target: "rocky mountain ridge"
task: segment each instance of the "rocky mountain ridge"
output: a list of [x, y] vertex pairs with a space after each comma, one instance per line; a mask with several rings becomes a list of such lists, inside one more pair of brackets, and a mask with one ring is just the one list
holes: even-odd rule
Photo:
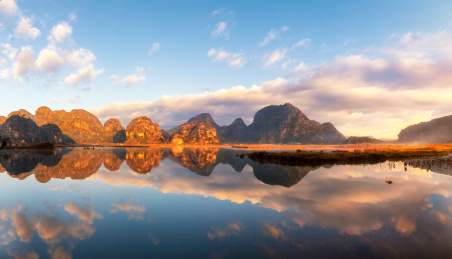
[[452, 115], [443, 117], [437, 118], [427, 122], [422, 122], [417, 124], [411, 125], [401, 130], [398, 136], [398, 142], [401, 143], [426, 144], [431, 144], [452, 143]]
[[[23, 118], [14, 122], [19, 125], [14, 130], [15, 134], [19, 132], [25, 133], [22, 137], [13, 138], [14, 143], [24, 143], [44, 139], [51, 139], [54, 144], [66, 144], [71, 143], [88, 144], [122, 143], [131, 145], [138, 144], [154, 144], [158, 143], [191, 144], [246, 143], [264, 143], [275, 144], [290, 143], [313, 144], [341, 144], [346, 138], [330, 123], [322, 124], [310, 119], [294, 106], [288, 103], [283, 105], [273, 105], [265, 107], [257, 112], [252, 123], [247, 126], [241, 118], [237, 118], [230, 126], [219, 126], [209, 113], [202, 113], [191, 118], [185, 123], [168, 130], [161, 130], [159, 124], [144, 116], [136, 118], [130, 122], [126, 129], [122, 126], [120, 121], [114, 118], [107, 120], [103, 125], [96, 116], [82, 109], [76, 109], [69, 112], [62, 110], [53, 111], [49, 108], [44, 106], [37, 109], [34, 115], [23, 109], [11, 113], [6, 117], [0, 117], [0, 132], [6, 137], [10, 138], [13, 133], [12, 127], [2, 127], [13, 117]], [[36, 125], [33, 129], [29, 127], [30, 121]], [[42, 132], [38, 137], [36, 127]], [[36, 135], [34, 139], [29, 136]]]
[[296, 107], [288, 103], [282, 105], [273, 105], [265, 107], [257, 112], [252, 123], [248, 126], [244, 123], [243, 119], [237, 118], [230, 126], [219, 126], [213, 120], [210, 114], [201, 114], [190, 119], [189, 121], [200, 120], [210, 122], [217, 130], [221, 143], [244, 143], [271, 144], [290, 143], [313, 144], [340, 144], [347, 139], [329, 122], [322, 124], [313, 120], [311, 120]]

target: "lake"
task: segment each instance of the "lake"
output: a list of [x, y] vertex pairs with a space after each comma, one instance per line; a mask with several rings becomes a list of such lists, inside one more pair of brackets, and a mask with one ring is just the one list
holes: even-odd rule
[[391, 162], [369, 165], [352, 165], [311, 167], [307, 166], [292, 167], [257, 163], [235, 156], [246, 151], [223, 148], [181, 148], [168, 149], [134, 148], [62, 148], [51, 151], [2, 150], [0, 156], [0, 258], [272, 258], [382, 258], [450, 258], [452, 251], [452, 174], [448, 168], [424, 169], [404, 166], [403, 162]]

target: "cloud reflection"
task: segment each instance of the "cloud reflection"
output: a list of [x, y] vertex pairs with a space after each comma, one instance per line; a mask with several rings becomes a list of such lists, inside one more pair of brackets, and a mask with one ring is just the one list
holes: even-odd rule
[[114, 208], [110, 210], [110, 213], [116, 213], [120, 211], [125, 212], [129, 215], [129, 219], [140, 220], [144, 219], [143, 218], [144, 213], [146, 210], [144, 206], [135, 205], [130, 202], [121, 201], [123, 202], [117, 203], [113, 203], [109, 204]]
[[47, 251], [52, 258], [72, 258], [69, 252], [74, 246], [65, 247], [65, 240], [84, 240], [90, 238], [94, 233], [96, 229], [92, 225], [94, 219], [102, 219], [103, 217], [97, 213], [89, 206], [82, 206], [74, 202], [63, 206], [64, 210], [77, 217], [68, 221], [64, 220], [68, 215], [61, 215], [57, 208], [47, 207], [37, 211], [32, 211], [19, 204], [14, 207], [8, 207], [0, 210], [0, 216], [2, 227], [0, 229], [1, 245], [7, 246], [14, 241], [19, 241], [22, 243], [20, 251], [8, 250], [8, 254], [17, 258], [39, 258], [39, 255], [34, 251], [27, 251], [27, 247], [32, 246], [31, 242], [35, 236], [39, 237], [48, 247]]

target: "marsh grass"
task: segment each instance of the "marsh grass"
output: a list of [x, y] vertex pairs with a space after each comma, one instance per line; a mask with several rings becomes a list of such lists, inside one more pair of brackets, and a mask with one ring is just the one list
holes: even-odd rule
[[334, 164], [338, 165], [353, 164], [372, 164], [381, 163], [387, 161], [398, 161], [414, 159], [441, 157], [452, 153], [452, 149], [448, 148], [447, 149], [425, 148], [414, 148], [412, 149], [387, 149], [385, 150], [375, 149], [360, 151], [362, 150], [355, 150], [352, 152], [349, 150], [344, 150], [332, 152], [314, 151], [308, 151], [298, 150], [294, 152], [277, 152], [259, 151], [246, 154], [247, 157], [256, 162], [277, 164], [284, 165], [308, 165], [317, 166], [325, 164]]

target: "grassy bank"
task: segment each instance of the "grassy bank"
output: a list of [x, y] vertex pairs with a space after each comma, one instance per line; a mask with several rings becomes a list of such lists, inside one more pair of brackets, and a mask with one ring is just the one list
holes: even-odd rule
[[374, 150], [360, 151], [362, 150], [349, 151], [345, 150], [333, 152], [305, 151], [298, 150], [294, 152], [274, 152], [262, 151], [249, 153], [245, 155], [253, 161], [261, 163], [268, 163], [284, 165], [307, 165], [318, 166], [326, 164], [336, 164], [340, 165], [351, 164], [368, 164], [381, 163], [387, 161], [399, 161], [413, 159], [440, 157], [452, 154], [452, 150], [418, 149], [406, 150], [400, 149], [388, 150]]

